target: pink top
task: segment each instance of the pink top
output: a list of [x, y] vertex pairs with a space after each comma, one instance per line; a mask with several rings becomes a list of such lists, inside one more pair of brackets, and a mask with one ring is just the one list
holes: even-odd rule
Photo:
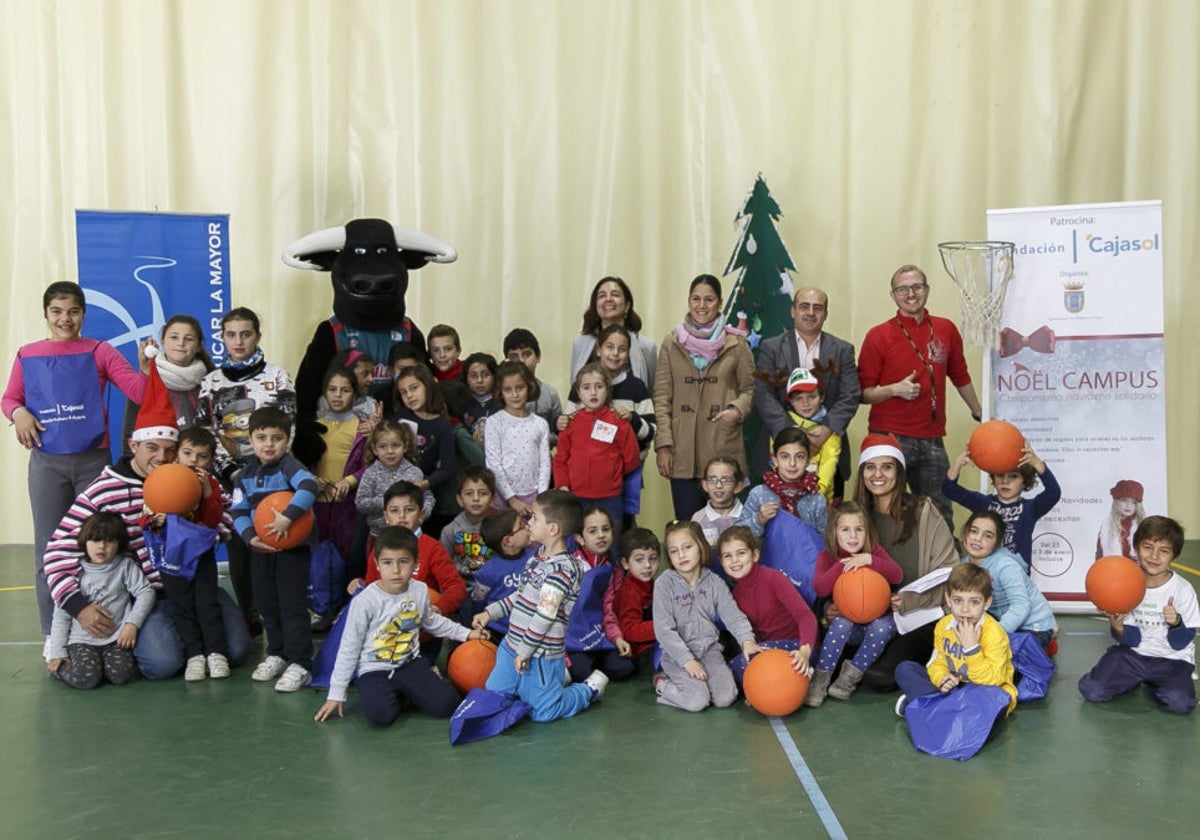
[[[120, 352], [107, 343], [83, 337], [72, 341], [54, 341], [47, 339], [23, 345], [13, 363], [9, 381], [0, 403], [0, 409], [11, 422], [15, 409], [25, 406], [25, 391], [21, 358], [45, 356], [63, 356], [90, 353], [94, 353], [102, 395], [106, 386], [110, 381], [127, 397], [137, 403], [142, 401], [146, 384], [146, 377], [134, 369]], [[107, 435], [102, 446], [108, 446]]]

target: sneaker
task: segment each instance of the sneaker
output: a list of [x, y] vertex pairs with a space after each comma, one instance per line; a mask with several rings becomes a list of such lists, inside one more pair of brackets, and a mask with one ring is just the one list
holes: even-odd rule
[[653, 684], [656, 695], [661, 696], [668, 681], [668, 677], [663, 673], [660, 673], [654, 676]]
[[206, 663], [204, 655], [196, 655], [189, 658], [186, 663], [184, 678], [186, 682], [192, 682], [203, 681], [206, 677]]
[[251, 680], [264, 682], [273, 680], [277, 678], [284, 672], [287, 667], [287, 663], [280, 656], [269, 656], [252, 671]]
[[289, 665], [275, 684], [275, 691], [285, 693], [295, 692], [311, 683], [312, 678], [311, 673], [302, 666], [294, 663]]
[[334, 617], [314, 614], [310, 617], [310, 625], [312, 633], [328, 633], [334, 623]]
[[596, 700], [603, 694], [609, 682], [609, 678], [606, 674], [599, 670], [595, 670], [585, 679], [583, 684], [589, 687], [592, 692], [592, 699]]
[[901, 718], [905, 718], [905, 709], [908, 703], [908, 697], [904, 694], [900, 694], [895, 705], [894, 710], [896, 715]]
[[220, 653], [212, 653], [207, 656], [207, 663], [208, 673], [211, 678], [218, 679], [228, 678], [231, 672], [227, 657]]

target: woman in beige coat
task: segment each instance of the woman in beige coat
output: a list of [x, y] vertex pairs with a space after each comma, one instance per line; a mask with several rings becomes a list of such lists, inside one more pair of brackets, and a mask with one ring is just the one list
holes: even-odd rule
[[658, 473], [670, 480], [675, 517], [684, 522], [707, 503], [699, 483], [708, 460], [717, 455], [732, 458], [747, 469], [741, 425], [752, 409], [754, 361], [744, 336], [727, 326], [721, 312], [722, 305], [720, 281], [706, 273], [695, 278], [690, 285], [687, 317], [661, 342], [652, 391], [657, 427], [655, 444]]

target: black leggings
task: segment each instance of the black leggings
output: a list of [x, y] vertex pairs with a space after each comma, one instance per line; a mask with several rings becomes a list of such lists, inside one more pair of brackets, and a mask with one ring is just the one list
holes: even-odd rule
[[61, 665], [56, 675], [59, 680], [74, 688], [85, 690], [94, 689], [106, 678], [112, 684], [119, 685], [129, 682], [136, 676], [137, 669], [133, 651], [120, 648], [114, 643], [103, 645], [69, 644], [67, 648], [68, 660]]

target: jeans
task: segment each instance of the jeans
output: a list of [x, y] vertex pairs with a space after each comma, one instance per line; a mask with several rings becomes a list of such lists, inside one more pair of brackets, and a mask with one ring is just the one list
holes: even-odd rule
[[[182, 668], [184, 660], [182, 639], [168, 614], [168, 604], [163, 598], [154, 608], [140, 630], [133, 653], [141, 673], [146, 679], [157, 680], [171, 678]], [[242, 664], [248, 659], [251, 641], [242, 613], [225, 590], [221, 589], [218, 593], [228, 648], [230, 664], [236, 666]]]

